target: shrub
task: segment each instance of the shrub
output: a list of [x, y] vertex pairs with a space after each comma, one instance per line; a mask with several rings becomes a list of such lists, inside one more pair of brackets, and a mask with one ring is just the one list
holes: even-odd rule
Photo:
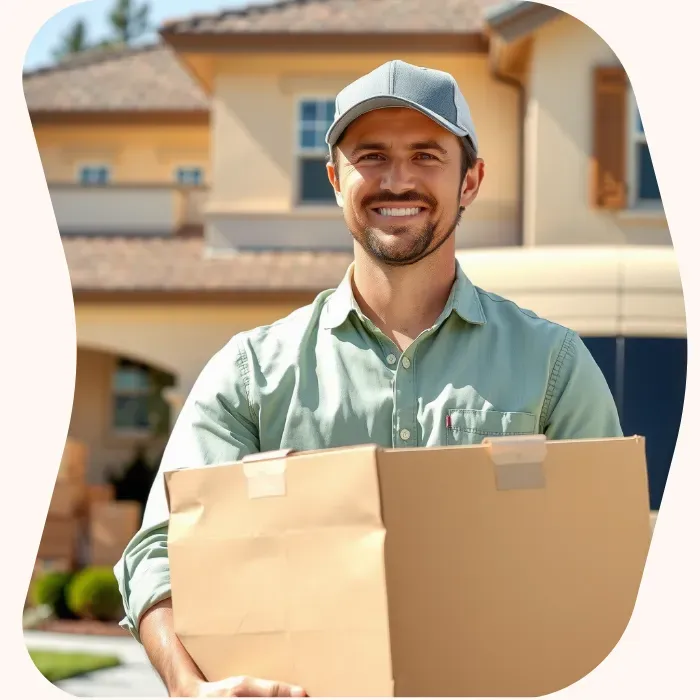
[[32, 583], [30, 594], [30, 602], [35, 607], [44, 606], [48, 606], [54, 615], [60, 619], [70, 619], [74, 617], [67, 603], [66, 597], [67, 589], [71, 581], [73, 574], [66, 572], [47, 572], [38, 576]]
[[90, 567], [76, 574], [72, 579], [67, 589], [67, 603], [70, 610], [80, 618], [109, 622], [116, 621], [123, 612], [122, 601], [117, 582], [112, 569], [108, 567]]

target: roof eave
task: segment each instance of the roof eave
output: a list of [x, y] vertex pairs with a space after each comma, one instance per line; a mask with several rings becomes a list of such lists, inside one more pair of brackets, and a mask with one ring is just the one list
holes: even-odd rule
[[415, 50], [419, 46], [420, 50], [439, 52], [460, 51], [474, 53], [488, 53], [489, 38], [482, 30], [471, 32], [394, 32], [376, 33], [277, 32], [261, 33], [187, 32], [165, 27], [160, 30], [160, 37], [177, 52], [210, 53], [284, 52], [291, 51], [317, 52], [399, 50]]
[[527, 36], [563, 14], [561, 10], [539, 2], [519, 2], [515, 3], [511, 2], [488, 10], [484, 16], [489, 32], [495, 34], [508, 43]]

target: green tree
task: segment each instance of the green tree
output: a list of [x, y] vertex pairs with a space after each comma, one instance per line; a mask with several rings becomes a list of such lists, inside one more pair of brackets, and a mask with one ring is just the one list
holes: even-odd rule
[[59, 61], [86, 50], [90, 48], [87, 36], [87, 27], [86, 23], [82, 18], [75, 22], [61, 38], [60, 44], [54, 51], [54, 57]]
[[133, 40], [138, 38], [150, 29], [149, 17], [150, 9], [149, 3], [138, 4], [129, 0], [117, 0], [109, 16], [109, 21], [111, 25], [114, 36], [114, 42], [122, 44], [128, 44]]

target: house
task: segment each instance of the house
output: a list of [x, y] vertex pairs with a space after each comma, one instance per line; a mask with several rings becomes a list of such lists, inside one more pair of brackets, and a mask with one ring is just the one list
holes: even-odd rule
[[90, 478], [98, 483], [144, 442], [156, 453], [202, 366], [234, 333], [278, 319], [338, 283], [351, 259], [351, 241], [325, 175], [325, 132], [332, 117], [335, 94], [349, 81], [395, 57], [453, 73], [470, 103], [488, 173], [479, 197], [465, 214], [457, 234], [460, 261], [474, 282], [579, 331], [604, 371], [618, 403], [625, 431], [647, 436], [652, 508], [658, 508], [675, 444], [685, 390], [686, 332], [682, 292], [670, 234], [633, 92], [614, 51], [591, 29], [564, 13], [539, 3], [517, 2], [503, 6], [486, 0], [284, 0], [272, 4], [174, 20], [162, 26], [157, 46], [88, 55], [25, 76], [25, 92], [73, 283], [78, 347], [76, 390], [70, 433], [90, 446]]

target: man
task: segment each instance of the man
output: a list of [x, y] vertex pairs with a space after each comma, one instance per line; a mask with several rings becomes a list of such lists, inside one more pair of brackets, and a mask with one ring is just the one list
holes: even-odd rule
[[487, 435], [544, 433], [551, 439], [609, 437], [622, 435], [616, 409], [605, 379], [577, 334], [473, 286], [455, 261], [455, 230], [462, 212], [475, 200], [484, 176], [484, 163], [477, 155], [477, 138], [467, 104], [452, 76], [393, 60], [348, 86], [337, 97], [335, 120], [326, 137], [332, 153], [327, 172], [354, 243], [354, 262], [337, 290], [321, 293], [312, 304], [271, 325], [238, 334], [204, 368], [177, 421], [148, 504], [143, 526], [116, 568], [127, 615], [124, 625], [140, 640], [171, 694], [184, 696], [303, 695], [305, 691], [287, 684], [291, 679], [233, 679], [207, 684], [173, 632], [167, 552], [167, 513], [162, 471], [237, 460], [248, 453], [285, 448], [308, 450], [367, 442], [395, 448], [479, 443]]

